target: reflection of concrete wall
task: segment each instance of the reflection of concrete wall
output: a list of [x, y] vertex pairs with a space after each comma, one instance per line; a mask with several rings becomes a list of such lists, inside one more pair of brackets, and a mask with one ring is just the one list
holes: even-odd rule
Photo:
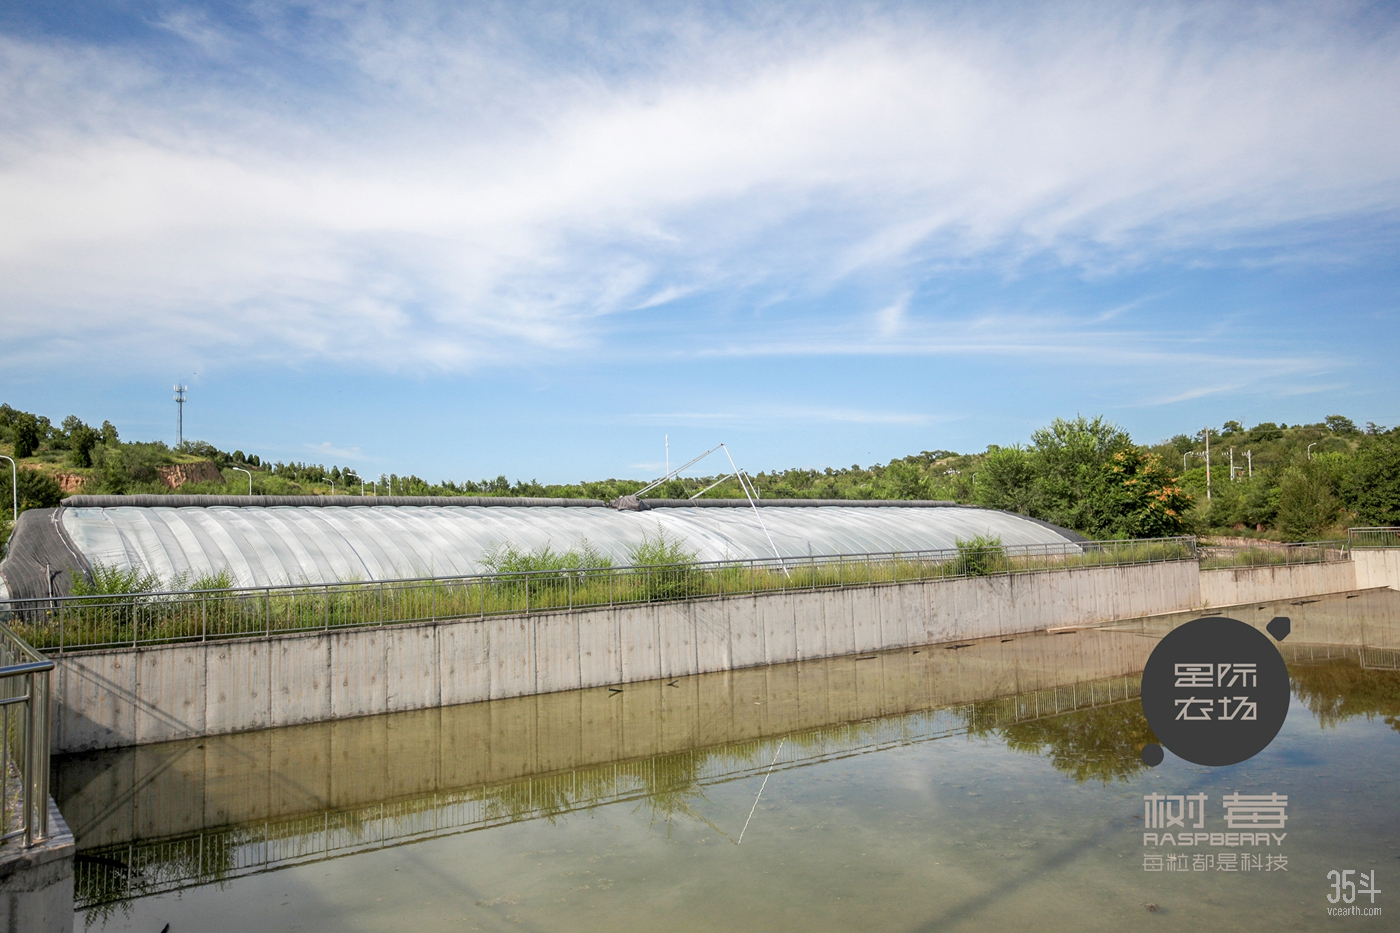
[[1219, 607], [1352, 591], [1359, 587], [1355, 568], [1349, 560], [1326, 563], [1282, 565], [1200, 571], [1200, 600], [1198, 605], [1202, 607]]
[[1350, 552], [1355, 569], [1357, 588], [1386, 587], [1400, 591], [1400, 548], [1384, 548], [1370, 549], [1355, 549]]
[[1155, 640], [1120, 632], [1080, 632], [987, 640], [959, 649], [936, 647], [746, 669], [624, 686], [619, 694], [596, 688], [86, 754], [59, 761], [53, 778], [56, 794], [84, 849], [141, 839], [170, 837], [202, 829], [336, 810], [689, 751], [737, 746], [754, 741], [1120, 676], [1140, 670]]
[[1193, 561], [1164, 563], [623, 606], [530, 616], [392, 626], [325, 633], [83, 653], [59, 658], [55, 752], [72, 752], [594, 687], [989, 636], [1013, 634], [1187, 609], [1199, 603], [1198, 567]]

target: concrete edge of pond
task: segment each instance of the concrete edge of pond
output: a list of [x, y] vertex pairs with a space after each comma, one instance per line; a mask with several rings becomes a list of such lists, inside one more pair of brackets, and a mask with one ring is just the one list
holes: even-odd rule
[[74, 919], [74, 871], [75, 839], [54, 802], [48, 801], [50, 834], [44, 841], [26, 848], [17, 839], [0, 845], [0, 907], [7, 930], [37, 933], [71, 933]]

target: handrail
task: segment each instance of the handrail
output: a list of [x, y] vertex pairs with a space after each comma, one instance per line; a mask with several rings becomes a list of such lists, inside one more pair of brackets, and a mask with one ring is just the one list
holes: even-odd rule
[[1352, 527], [1348, 529], [1347, 549], [1362, 548], [1377, 548], [1400, 547], [1400, 527], [1392, 526], [1374, 526], [1370, 527]]
[[[49, 834], [49, 760], [51, 717], [51, 674], [56, 662], [43, 656], [6, 625], [0, 623], [0, 661], [11, 662], [0, 665], [0, 841], [21, 837], [26, 848], [44, 840]], [[12, 828], [10, 822], [17, 810], [20, 824]]]
[[276, 635], [356, 627], [515, 615], [651, 602], [870, 585], [1196, 559], [1198, 551], [1193, 537], [1030, 545], [997, 545], [903, 552], [718, 561], [641, 566], [548, 569], [417, 579], [246, 587], [238, 589], [81, 596], [12, 600], [3, 605], [12, 625], [38, 646], [54, 653]]
[[[938, 560], [955, 558], [967, 549], [954, 548], [791, 556], [784, 558], [743, 558], [661, 564], [646, 564], [535, 570], [515, 570], [486, 573], [423, 577], [408, 577], [323, 583], [294, 583], [257, 585], [206, 590], [156, 590], [131, 593], [11, 598], [0, 600], [0, 607], [11, 606], [19, 609], [85, 601], [99, 601], [125, 597], [138, 597], [144, 600], [210, 595], [260, 594], [323, 588], [356, 589], [400, 584], [460, 582], [490, 582], [494, 580], [516, 580], [526, 577], [555, 577], [567, 573], [607, 572], [628, 573], [684, 568], [706, 571], [730, 568], [736, 566], [781, 567], [784, 562], [817, 563], [901, 560]], [[1194, 549], [1197, 545], [1196, 536], [1184, 535], [1153, 538], [1089, 540], [1051, 544], [1008, 545], [998, 544], [987, 547], [1011, 557], [1067, 554], [1071, 555], [1157, 545], [1181, 545]]]

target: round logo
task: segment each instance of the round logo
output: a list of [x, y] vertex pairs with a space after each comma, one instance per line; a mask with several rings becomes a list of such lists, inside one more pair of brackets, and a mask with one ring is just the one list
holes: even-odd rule
[[1287, 716], [1290, 695], [1289, 678], [1284, 660], [1269, 637], [1246, 623], [1226, 617], [1200, 618], [1174, 629], [1159, 642], [1146, 663], [1142, 677], [1141, 700], [1146, 720], [1163, 746], [1189, 762], [1209, 766], [1230, 765], [1245, 761], [1264, 749], [1279, 732]]

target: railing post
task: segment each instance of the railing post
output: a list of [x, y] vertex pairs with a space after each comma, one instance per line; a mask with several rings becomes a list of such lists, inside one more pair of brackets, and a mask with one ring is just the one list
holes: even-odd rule
[[202, 594], [200, 599], [201, 611], [201, 641], [207, 641], [207, 608], [208, 594]]

